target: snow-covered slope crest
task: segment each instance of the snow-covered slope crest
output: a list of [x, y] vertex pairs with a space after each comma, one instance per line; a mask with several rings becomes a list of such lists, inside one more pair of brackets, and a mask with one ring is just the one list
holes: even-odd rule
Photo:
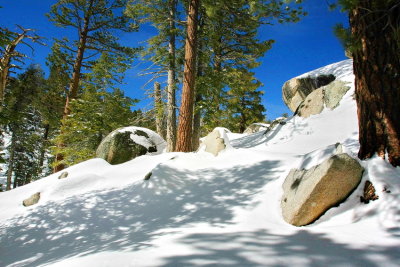
[[[340, 142], [345, 152], [355, 157], [359, 146], [356, 110], [352, 87], [335, 110], [326, 109], [320, 114], [306, 118], [293, 117], [266, 134], [261, 132], [231, 140], [233, 148], [215, 157], [209, 153], [165, 153], [158, 155], [145, 155], [120, 165], [112, 166], [97, 158], [67, 169], [70, 174], [65, 180], [57, 180], [57, 174], [12, 191], [0, 194], [0, 266], [237, 266], [398, 266], [400, 259], [400, 171], [378, 157], [361, 162], [365, 169], [362, 183], [369, 179], [375, 186], [380, 199], [367, 205], [359, 202], [363, 187], [359, 187], [344, 204], [329, 211], [314, 224], [298, 228], [289, 225], [282, 219], [280, 207], [283, 182], [291, 168], [309, 168], [319, 163], [336, 151], [335, 143]], [[319, 70], [337, 74], [342, 80], [352, 81], [353, 77], [346, 62], [331, 65]], [[42, 198], [37, 205], [26, 208], [22, 207], [22, 199], [38, 191], [42, 192]], [[142, 180], [150, 171], [150, 180]]]

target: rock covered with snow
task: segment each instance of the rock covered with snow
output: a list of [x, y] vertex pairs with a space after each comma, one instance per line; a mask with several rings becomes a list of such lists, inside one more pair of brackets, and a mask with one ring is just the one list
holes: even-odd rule
[[312, 115], [315, 115], [321, 113], [325, 107], [332, 109], [334, 109], [338, 106], [340, 101], [350, 88], [347, 83], [339, 80], [336, 80], [327, 85], [317, 89], [310, 93], [300, 105], [297, 111], [297, 115], [306, 118]]
[[306, 98], [310, 94], [315, 90], [330, 83], [335, 80], [335, 76], [331, 74], [327, 75], [323, 74], [315, 77], [297, 77], [290, 80], [285, 83], [282, 88], [282, 93], [283, 99], [285, 103], [293, 112], [296, 111], [299, 106]]
[[215, 156], [217, 156], [220, 152], [224, 150], [228, 147], [230, 148], [231, 147], [228, 136], [227, 134], [231, 132], [227, 129], [222, 127], [217, 127], [210, 133], [205, 137], [201, 139], [201, 144], [199, 150], [199, 151], [203, 151], [211, 153]]
[[124, 127], [111, 132], [106, 138], [105, 137], [97, 149], [96, 153], [96, 157], [104, 159], [111, 164], [118, 164], [123, 163], [139, 156], [151, 153], [157, 154], [162, 153], [166, 146], [166, 142], [158, 134], [151, 130], [140, 127]]
[[362, 166], [354, 159], [344, 152], [333, 156], [321, 163], [307, 170], [292, 169], [286, 178], [283, 185], [284, 194], [282, 198], [281, 205], [283, 217], [287, 223], [297, 226], [302, 226], [310, 224], [316, 220], [329, 209], [337, 205], [347, 198], [352, 191], [357, 187], [361, 180], [363, 171]]
[[243, 133], [246, 134], [251, 134], [262, 131], [268, 130], [270, 126], [270, 124], [262, 123], [253, 123], [247, 127]]
[[336, 108], [343, 97], [350, 88], [349, 83], [353, 83], [352, 60], [345, 60], [343, 61], [326, 66], [294, 78], [288, 81], [283, 85], [282, 90], [283, 100], [288, 107], [302, 117], [308, 117], [311, 115], [319, 114], [325, 107], [332, 109]]

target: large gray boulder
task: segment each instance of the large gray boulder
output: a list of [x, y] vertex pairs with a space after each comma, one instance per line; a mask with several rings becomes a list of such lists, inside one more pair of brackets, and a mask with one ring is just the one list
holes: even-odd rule
[[347, 154], [344, 153], [332, 156], [332, 157], [320, 164], [307, 170], [292, 169], [286, 179], [283, 185], [284, 192], [281, 203], [282, 212], [284, 220], [289, 223], [296, 226], [304, 226], [312, 223], [332, 207], [336, 206], [345, 200], [353, 190], [357, 187], [360, 182], [362, 177], [363, 169], [358, 162]]
[[326, 107], [331, 109], [335, 109], [339, 104], [341, 100], [346, 93], [350, 88], [344, 81], [336, 80], [327, 85], [317, 89], [310, 93], [300, 105], [297, 110], [296, 114], [302, 117], [306, 118], [312, 115], [315, 115], [321, 113], [325, 106]]
[[96, 157], [104, 159], [111, 164], [118, 164], [126, 162], [139, 156], [151, 153], [160, 153], [164, 150], [166, 145], [164, 140], [155, 132], [145, 128], [137, 127], [127, 127], [118, 129], [112, 132], [106, 137], [102, 141], [96, 151]]
[[301, 104], [298, 109], [297, 114], [298, 115], [305, 118], [309, 117], [309, 116], [321, 113], [324, 108], [324, 93], [322, 88], [318, 88], [309, 94]]
[[34, 194], [28, 198], [24, 200], [23, 201], [23, 206], [27, 207], [30, 206], [34, 205], [38, 203], [40, 199], [40, 192], [38, 192]]
[[350, 88], [347, 83], [339, 80], [335, 80], [335, 81], [326, 86], [323, 87], [324, 95], [324, 100], [325, 106], [331, 109], [335, 109], [339, 104], [344, 95], [345, 95]]
[[320, 75], [315, 77], [300, 77], [302, 78], [297, 77], [290, 80], [285, 83], [282, 88], [282, 94], [284, 102], [288, 106], [290, 110], [294, 112], [298, 109], [299, 105], [303, 102], [310, 93], [317, 89], [321, 87], [329, 84], [336, 79], [334, 75]]

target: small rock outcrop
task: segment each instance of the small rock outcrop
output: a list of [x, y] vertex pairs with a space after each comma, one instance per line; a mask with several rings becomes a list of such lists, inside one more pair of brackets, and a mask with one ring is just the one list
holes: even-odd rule
[[291, 170], [283, 185], [284, 194], [282, 198], [281, 207], [284, 220], [289, 223], [296, 226], [304, 226], [312, 223], [322, 215], [329, 209], [343, 202], [358, 185], [362, 177], [363, 169], [358, 162], [347, 154], [344, 153], [333, 156], [322, 163], [307, 170], [301, 170], [295, 169]]
[[68, 172], [65, 171], [63, 172], [59, 175], [58, 179], [64, 179], [68, 177]]
[[37, 204], [40, 198], [40, 192], [38, 192], [34, 194], [28, 198], [24, 200], [23, 201], [23, 206], [27, 207], [30, 206]]
[[256, 133], [262, 131], [268, 130], [270, 128], [270, 124], [262, 123], [251, 123], [253, 124], [249, 125], [243, 133], [246, 134], [251, 134]]
[[288, 81], [283, 85], [282, 90], [283, 99], [286, 105], [294, 112], [298, 109], [299, 105], [303, 102], [310, 93], [316, 89], [329, 84], [336, 79], [334, 75], [320, 75], [316, 77], [306, 77], [300, 78], [296, 77]]
[[219, 152], [225, 149], [226, 147], [225, 141], [223, 137], [221, 135], [220, 129], [216, 128], [210, 133], [205, 137], [203, 138], [202, 142], [202, 146], [206, 146], [205, 147], [204, 151], [211, 153], [215, 156], [217, 156]]
[[137, 157], [149, 153], [161, 153], [165, 146], [165, 141], [156, 133], [148, 129], [137, 127], [128, 127], [124, 128], [121, 128], [114, 131], [104, 138], [97, 149], [96, 153], [96, 157], [104, 159], [111, 164], [121, 164]]

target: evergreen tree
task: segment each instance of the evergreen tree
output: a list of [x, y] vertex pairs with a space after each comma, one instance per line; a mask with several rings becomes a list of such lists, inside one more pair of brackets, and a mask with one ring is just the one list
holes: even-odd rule
[[96, 149], [104, 137], [112, 131], [120, 127], [129, 125], [133, 118], [133, 114], [131, 108], [137, 101], [123, 95], [123, 92], [116, 87], [123, 79], [123, 74], [129, 66], [130, 61], [123, 58], [113, 58], [108, 53], [104, 53], [93, 66], [92, 73], [88, 74], [87, 78], [83, 84], [83, 91], [79, 99], [74, 99], [70, 104], [71, 113], [63, 122], [60, 133], [55, 139], [55, 143], [60, 143], [69, 144], [68, 146], [56, 148], [55, 154], [62, 154], [63, 161], [55, 164], [62, 164], [66, 167], [94, 157]]
[[227, 98], [224, 104], [227, 112], [225, 126], [232, 131], [242, 133], [250, 124], [264, 121], [266, 117], [262, 114], [266, 110], [261, 103], [262, 92], [257, 90], [262, 84], [254, 78], [253, 73], [246, 70], [241, 71], [236, 71], [230, 74], [232, 83], [231, 88], [227, 93]]
[[40, 133], [42, 132], [43, 126], [38, 106], [39, 102], [36, 101], [45, 85], [45, 81], [43, 71], [37, 66], [33, 65], [11, 82], [10, 89], [6, 95], [5, 108], [3, 112], [6, 119], [6, 129], [11, 138], [10, 144], [7, 148], [9, 156], [7, 167], [7, 183], [6, 190], [10, 190], [13, 176], [14, 178], [14, 188], [27, 183], [39, 177], [41, 172], [39, 164], [40, 149], [37, 145], [40, 140]]
[[194, 106], [194, 96], [196, 77], [197, 40], [198, 38], [198, 13], [200, 4], [200, 0], [190, 0], [189, 3], [187, 19], [187, 34], [185, 42], [185, 54], [184, 67], [183, 82], [180, 112], [179, 117], [178, 134], [176, 147], [176, 151], [187, 152], [193, 151], [192, 138], [192, 129]]
[[[218, 126], [235, 127], [231, 130], [239, 130], [247, 126], [242, 125], [238, 128], [237, 123], [230, 123], [238, 120], [238, 109], [233, 103], [240, 103], [239, 99], [243, 99], [242, 104], [246, 107], [243, 97], [253, 102], [252, 112], [247, 112], [246, 117], [244, 108], [241, 116], [242, 124], [252, 121], [262, 120], [264, 109], [261, 104], [260, 92], [255, 90], [261, 85], [250, 70], [259, 66], [258, 60], [271, 48], [274, 40], [258, 40], [258, 29], [265, 24], [271, 24], [275, 21], [282, 22], [295, 22], [305, 14], [299, 6], [298, 10], [295, 5], [290, 5], [290, 1], [272, 1], [268, 4], [263, 1], [232, 1], [228, 4], [223, 1], [213, 2], [204, 1], [201, 23], [203, 28], [200, 35], [200, 53], [198, 66], [200, 70], [197, 85], [198, 101], [196, 101], [196, 110], [201, 110], [203, 118], [203, 127], [207, 132]], [[229, 98], [231, 103], [224, 101]], [[197, 124], [196, 128], [201, 126]]]
[[[138, 50], [122, 46], [118, 43], [118, 39], [115, 35], [115, 31], [122, 31], [129, 32], [137, 29], [132, 20], [123, 14], [123, 9], [127, 5], [127, 0], [60, 0], [52, 6], [51, 11], [48, 15], [49, 19], [54, 22], [57, 26], [74, 28], [77, 31], [79, 38], [77, 42], [71, 42], [67, 39], [57, 40], [60, 46], [75, 57], [72, 63], [73, 68], [67, 94], [64, 108], [63, 123], [65, 123], [71, 112], [70, 104], [72, 100], [78, 98], [83, 67], [91, 69], [96, 60], [101, 53], [107, 52], [110, 57], [131, 59]], [[55, 165], [55, 172], [60, 170], [65, 167], [61, 163]], [[56, 161], [62, 162], [62, 157], [60, 153], [56, 157]], [[59, 143], [58, 146], [61, 151], [67, 144]]]
[[384, 158], [387, 152], [389, 161], [394, 166], [400, 166], [400, 112], [398, 106], [400, 102], [400, 6], [399, 0], [340, 0], [339, 3], [349, 14], [351, 38], [347, 38], [347, 43], [352, 55], [355, 78], [356, 98], [358, 108], [360, 149], [358, 155], [361, 160], [372, 157], [375, 153]]
[[[131, 17], [136, 19], [141, 23], [151, 23], [157, 30], [157, 34], [148, 40], [148, 46], [143, 52], [144, 58], [154, 63], [144, 73], [153, 75], [151, 80], [159, 80], [160, 77], [167, 76], [167, 93], [166, 116], [166, 130], [167, 151], [174, 151], [176, 140], [176, 93], [177, 83], [176, 78], [179, 67], [177, 64], [178, 53], [177, 42], [181, 41], [182, 32], [179, 21], [178, 0], [158, 0], [154, 1], [146, 0], [131, 0], [128, 5], [127, 14]], [[157, 113], [160, 111], [155, 107]]]

